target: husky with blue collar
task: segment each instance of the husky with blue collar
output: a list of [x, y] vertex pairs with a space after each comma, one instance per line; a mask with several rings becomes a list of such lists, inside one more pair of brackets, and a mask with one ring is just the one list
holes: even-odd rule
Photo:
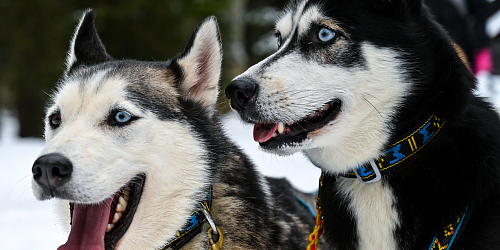
[[301, 151], [317, 166], [323, 170], [319, 198], [324, 228], [324, 238], [331, 249], [351, 250], [438, 249], [500, 249], [500, 119], [492, 105], [474, 94], [476, 80], [458, 56], [451, 41], [444, 30], [436, 23], [420, 0], [298, 0], [288, 5], [275, 25], [279, 50], [234, 79], [226, 88], [226, 94], [243, 120], [254, 124], [254, 138], [264, 150], [283, 155]]
[[47, 110], [45, 132], [46, 146], [32, 167], [34, 195], [41, 200], [55, 198], [62, 203], [62, 210], [71, 226], [67, 242], [57, 249], [62, 250], [89, 249], [95, 250], [212, 249], [305, 249], [309, 232], [314, 228], [314, 218], [302, 201], [313, 203], [314, 198], [294, 190], [285, 180], [267, 179], [260, 174], [245, 155], [225, 135], [220, 124], [216, 104], [222, 56], [218, 26], [215, 18], [208, 18], [197, 28], [184, 52], [168, 62], [150, 62], [112, 59], [106, 52], [95, 29], [93, 11], [87, 11], [83, 16], [73, 37], [67, 59], [67, 68]]

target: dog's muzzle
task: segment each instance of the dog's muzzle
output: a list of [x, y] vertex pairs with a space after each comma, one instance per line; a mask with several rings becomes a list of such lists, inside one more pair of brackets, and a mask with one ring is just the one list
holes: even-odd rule
[[42, 188], [44, 192], [50, 194], [53, 198], [55, 190], [65, 184], [70, 180], [73, 169], [73, 166], [70, 160], [66, 157], [60, 154], [56, 153], [51, 153], [40, 157], [36, 160], [32, 168], [33, 178], [36, 183]]

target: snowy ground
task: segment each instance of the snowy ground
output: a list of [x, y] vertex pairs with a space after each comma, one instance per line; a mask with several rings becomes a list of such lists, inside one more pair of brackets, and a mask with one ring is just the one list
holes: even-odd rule
[[[3, 114], [0, 139], [0, 201], [0, 241], [0, 249], [19, 250], [31, 249], [44, 250], [54, 250], [65, 242], [67, 236], [54, 213], [51, 201], [41, 202], [35, 199], [31, 190], [31, 166], [44, 146], [43, 139], [20, 139], [15, 137], [18, 125], [16, 120]], [[229, 134], [236, 136], [235, 140], [251, 157], [265, 175], [277, 177], [287, 177], [295, 186], [304, 191], [311, 192], [316, 190], [320, 171], [309, 163], [300, 153], [291, 157], [280, 157], [262, 152], [252, 138], [252, 127], [239, 121], [236, 114], [229, 114], [224, 120]]]

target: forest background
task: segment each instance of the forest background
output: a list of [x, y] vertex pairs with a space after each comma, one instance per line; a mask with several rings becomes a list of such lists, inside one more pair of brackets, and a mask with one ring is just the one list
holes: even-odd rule
[[[276, 50], [276, 42], [273, 29], [274, 23], [286, 1], [280, 0], [167, 0], [154, 1], [134, 0], [127, 1], [115, 0], [73, 0], [57, 1], [35, 0], [0, 0], [0, 110], [6, 110], [19, 119], [19, 137], [41, 137], [43, 133], [43, 123], [44, 109], [51, 93], [61, 76], [65, 67], [64, 63], [70, 40], [81, 15], [86, 9], [92, 8], [96, 16], [95, 22], [100, 36], [109, 54], [117, 59], [129, 59], [162, 61], [167, 60], [182, 52], [196, 26], [206, 17], [213, 15], [218, 17], [224, 49], [223, 74], [220, 84], [222, 91], [230, 80], [250, 66]], [[224, 112], [229, 110], [228, 100], [221, 94], [219, 101], [219, 109]]]

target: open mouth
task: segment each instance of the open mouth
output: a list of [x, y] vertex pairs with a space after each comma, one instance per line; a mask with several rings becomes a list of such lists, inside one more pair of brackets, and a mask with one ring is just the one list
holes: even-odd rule
[[99, 250], [113, 250], [118, 242], [128, 229], [132, 221], [141, 197], [145, 180], [145, 175], [140, 175], [130, 181], [126, 186], [102, 203], [98, 204], [85, 204], [71, 203], [70, 207], [71, 219], [71, 231], [67, 242], [58, 248], [58, 250], [88, 249]]
[[307, 138], [308, 133], [320, 129], [336, 118], [341, 110], [341, 100], [335, 100], [326, 104], [321, 108], [299, 121], [291, 123], [285, 123], [281, 122], [275, 123], [255, 123], [253, 132], [254, 140], [260, 143], [263, 148], [275, 148], [286, 145], [292, 145], [301, 142]]

